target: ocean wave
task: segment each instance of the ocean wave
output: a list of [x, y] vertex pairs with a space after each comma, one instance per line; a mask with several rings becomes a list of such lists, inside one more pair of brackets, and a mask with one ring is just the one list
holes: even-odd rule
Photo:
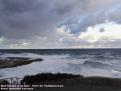
[[83, 65], [90, 66], [98, 68], [100, 68], [98, 67], [103, 68], [109, 66], [108, 64], [100, 63], [102, 62], [92, 61], [85, 61], [83, 64]]
[[[67, 73], [78, 74], [86, 76], [99, 76], [116, 77], [121, 77], [121, 73], [120, 60], [114, 59], [104, 59], [106, 58], [99, 60], [101, 59], [94, 59], [99, 57], [97, 56], [100, 56], [101, 57], [105, 55], [103, 53], [102, 56], [98, 55], [84, 54], [79, 54], [75, 56], [76, 55], [65, 54], [59, 55], [61, 54], [49, 55], [42, 55], [34, 53], [20, 53], [16, 54], [12, 53], [2, 53], [0, 56], [1, 58], [14, 57], [19, 57], [36, 58], [41, 58], [45, 60], [41, 62], [35, 62], [28, 65], [25, 65], [20, 67], [10, 68], [0, 69], [0, 74], [4, 75], [3, 76], [3, 78], [10, 77], [24, 77], [26, 75], [34, 75], [40, 73]], [[107, 57], [111, 54], [107, 54], [104, 56], [108, 56]]]

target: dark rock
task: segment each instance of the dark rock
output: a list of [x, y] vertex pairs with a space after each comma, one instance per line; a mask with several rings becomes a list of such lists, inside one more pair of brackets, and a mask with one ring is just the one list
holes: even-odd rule
[[29, 64], [33, 62], [42, 61], [44, 60], [40, 58], [34, 59], [36, 58], [25, 58], [13, 57], [9, 57], [5, 59], [1, 59], [0, 62], [0, 68], [7, 68], [20, 66]]
[[[25, 76], [23, 80], [22, 79], [21, 84], [28, 85], [55, 85], [64, 85], [64, 88], [58, 88], [54, 90], [51, 91], [66, 91], [68, 90], [75, 91], [121, 91], [121, 79], [116, 78], [100, 77], [84, 77], [79, 75], [65, 74], [67, 73], [62, 74], [58, 73], [59, 74], [44, 73], [40, 74], [31, 76]], [[44, 91], [46, 89], [46, 91], [50, 91], [50, 89], [53, 89], [51, 88], [37, 88], [35, 87], [33, 91]], [[2, 83], [6, 84], [7, 83], [3, 81], [3, 82], [0, 81], [1, 82], [0, 84]]]
[[61, 74], [59, 73], [55, 74], [47, 73], [41, 73], [43, 74], [39, 74], [34, 76], [25, 76], [23, 80], [20, 82], [23, 84], [28, 84], [26, 85], [30, 84], [28, 85], [35, 84], [46, 84], [50, 83], [52, 84], [55, 83], [53, 84], [57, 83], [55, 84], [61, 83], [63, 83], [61, 82], [67, 79], [78, 78], [83, 77], [79, 75], [66, 74], [66, 73]]
[[[73, 88], [88, 89], [86, 90], [82, 90], [85, 91], [90, 91], [90, 87], [91, 89], [92, 87], [93, 91], [98, 91], [96, 90], [101, 91], [121, 91], [121, 79], [116, 78], [100, 77], [84, 77], [79, 75], [65, 74], [54, 74], [48, 73], [46, 74], [40, 74], [33, 76], [25, 76], [23, 80], [22, 79], [21, 84], [25, 84], [30, 85], [35, 84], [39, 85], [40, 84], [52, 84], [50, 85], [54, 84], [56, 85], [60, 84], [65, 85], [63, 86], [69, 88]], [[120, 90], [117, 90], [118, 89]]]

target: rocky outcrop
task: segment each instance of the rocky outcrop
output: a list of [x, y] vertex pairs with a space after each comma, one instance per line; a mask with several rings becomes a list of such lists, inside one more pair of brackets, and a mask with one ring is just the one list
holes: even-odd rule
[[64, 74], [59, 73], [55, 74], [49, 73], [41, 73], [43, 74], [39, 74], [31, 76], [25, 76], [23, 80], [20, 82], [23, 84], [28, 84], [26, 85], [30, 84], [28, 85], [37, 84], [46, 84], [50, 83], [51, 84], [56, 84], [54, 85], [59, 84], [60, 84], [64, 81], [68, 79], [71, 79], [83, 77], [79, 75], [75, 75], [63, 73]]
[[[65, 87], [54, 89], [52, 87], [42, 88], [37, 87], [37, 89], [35, 86], [33, 90], [28, 90], [31, 91], [50, 91], [51, 88], [52, 90], [53, 91], [68, 91], [66, 90], [73, 91], [121, 91], [121, 79], [116, 78], [100, 77], [85, 77], [78, 75], [67, 74], [65, 73], [63, 74], [59, 73], [55, 74], [49, 73], [43, 73], [41, 74], [29, 76], [25, 76], [21, 82], [21, 86], [22, 84], [25, 85], [30, 85], [30, 86], [34, 85], [38, 86], [39, 85], [62, 85]], [[8, 82], [4, 80], [0, 80], [0, 85], [3, 84], [9, 84]]]
[[0, 59], [0, 68], [7, 68], [20, 66], [29, 64], [33, 62], [42, 61], [44, 60], [40, 58], [35, 58], [37, 59], [33, 58], [28, 58], [14, 57], [8, 57], [4, 59]]
[[[30, 85], [35, 84], [40, 85], [38, 84], [43, 84], [58, 85], [62, 85], [65, 87], [61, 89], [63, 90], [66, 91], [68, 90], [67, 89], [72, 91], [76, 90], [77, 91], [121, 91], [121, 79], [114, 78], [102, 77], [84, 77], [79, 75], [65, 74], [54, 74], [48, 73], [46, 74], [40, 74], [32, 76], [25, 76], [23, 80], [20, 82], [23, 84], [28, 84]], [[36, 87], [34, 91], [39, 91], [44, 89], [40, 88], [37, 90]], [[49, 91], [50, 91], [50, 87], [49, 89], [46, 90]], [[66, 90], [64, 90], [65, 88]], [[56, 89], [55, 91], [57, 91]]]

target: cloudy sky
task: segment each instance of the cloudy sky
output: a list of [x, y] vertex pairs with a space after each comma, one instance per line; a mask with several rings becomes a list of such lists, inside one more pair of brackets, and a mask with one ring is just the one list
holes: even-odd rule
[[31, 49], [32, 48], [41, 48], [39, 49], [48, 48], [117, 48], [121, 47], [121, 0], [0, 0], [0, 49], [12, 48], [13, 49], [22, 48], [26, 49], [27, 48]]

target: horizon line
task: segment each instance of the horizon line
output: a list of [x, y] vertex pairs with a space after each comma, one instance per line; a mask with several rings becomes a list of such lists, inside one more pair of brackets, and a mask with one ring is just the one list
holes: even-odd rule
[[61, 50], [66, 49], [66, 50], [73, 49], [121, 49], [121, 48], [29, 48], [31, 49], [27, 48], [28, 49], [22, 48], [17, 48], [19, 49], [15, 48], [17, 49], [7, 48], [9, 49], [5, 48], [7, 49], [0, 49], [1, 50], [55, 50], [53, 49], [58, 50], [59, 50], [63, 49]]

